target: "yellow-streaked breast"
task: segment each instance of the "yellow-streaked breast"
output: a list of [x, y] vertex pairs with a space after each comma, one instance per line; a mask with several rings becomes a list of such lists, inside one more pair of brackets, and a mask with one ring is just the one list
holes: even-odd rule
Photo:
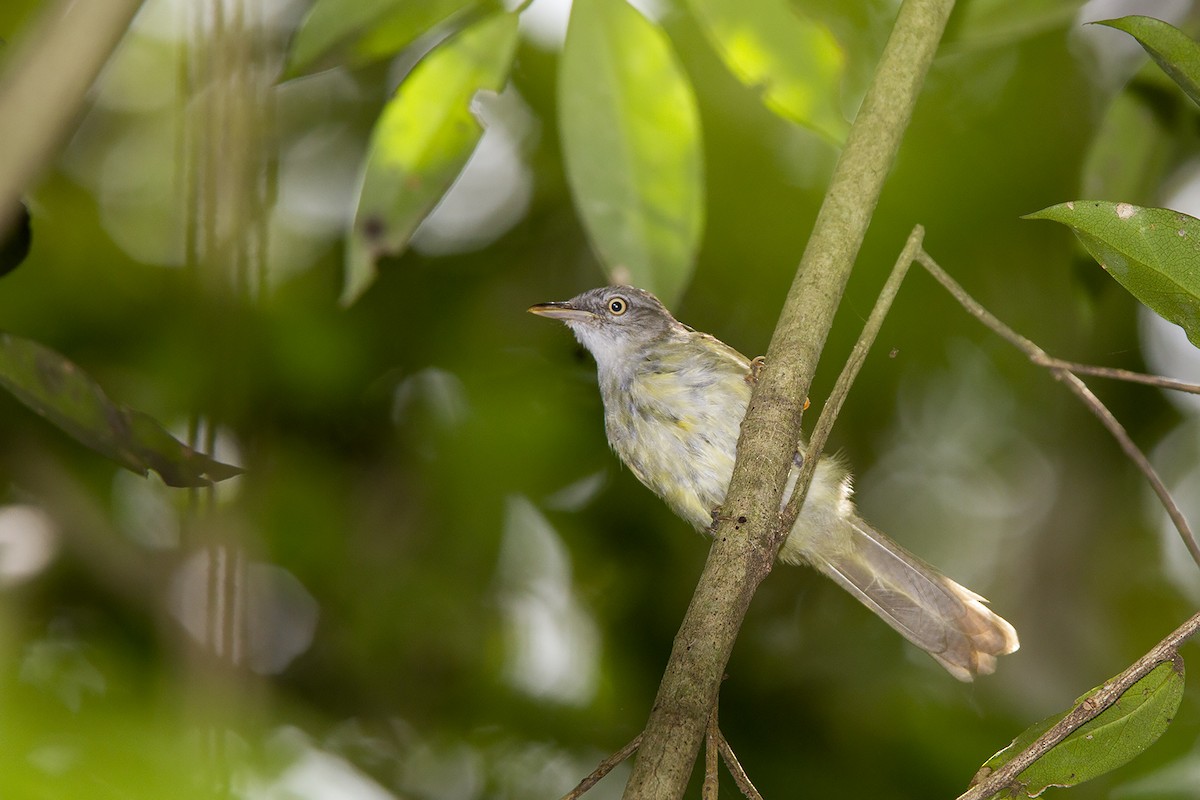
[[675, 512], [702, 531], [710, 526], [712, 510], [722, 503], [732, 474], [740, 425], [751, 395], [749, 359], [713, 338], [680, 326], [680, 331], [644, 349], [601, 378], [608, 441], [620, 458], [644, 484], [666, 501]]

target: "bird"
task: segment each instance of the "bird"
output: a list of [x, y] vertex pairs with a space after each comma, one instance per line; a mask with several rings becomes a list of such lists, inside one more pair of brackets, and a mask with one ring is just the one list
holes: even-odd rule
[[[629, 470], [677, 514], [701, 532], [708, 532], [723, 501], [733, 472], [738, 438], [760, 364], [714, 337], [678, 322], [653, 293], [630, 286], [617, 285], [591, 289], [568, 300], [534, 304], [528, 312], [564, 323], [595, 360], [607, 438], [612, 449]], [[990, 609], [985, 598], [950, 579], [863, 520], [853, 504], [851, 473], [837, 456], [822, 456], [796, 521], [783, 542], [778, 557], [783, 563], [811, 565], [850, 593], [905, 638], [929, 654], [954, 677], [964, 682], [995, 671], [997, 657], [1017, 651], [1020, 642], [1013, 626]], [[806, 444], [801, 441], [785, 487], [783, 503], [790, 499]]]

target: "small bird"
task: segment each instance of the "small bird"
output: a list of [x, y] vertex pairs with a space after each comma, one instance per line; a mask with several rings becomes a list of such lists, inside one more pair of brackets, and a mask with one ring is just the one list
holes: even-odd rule
[[[741, 423], [747, 409], [758, 367], [739, 352], [715, 338], [678, 322], [653, 294], [629, 285], [589, 289], [570, 300], [533, 305], [528, 312], [564, 322], [596, 361], [609, 445], [639, 480], [699, 531], [707, 531], [724, 499], [732, 475]], [[985, 599], [946, 577], [862, 520], [852, 502], [851, 476], [835, 457], [821, 457], [800, 514], [781, 548], [779, 559], [790, 564], [810, 564], [844, 588], [911, 642], [926, 651], [959, 681], [994, 672], [997, 656], [1015, 652], [1020, 645], [1014, 627], [987, 607]], [[785, 489], [785, 505], [797, 480], [800, 458], [796, 456]]]

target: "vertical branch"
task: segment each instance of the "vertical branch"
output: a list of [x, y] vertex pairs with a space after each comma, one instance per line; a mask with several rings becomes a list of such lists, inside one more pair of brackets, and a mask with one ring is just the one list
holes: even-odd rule
[[[837, 166], [767, 353], [767, 365], [758, 379], [742, 429], [737, 459], [722, 518], [714, 531], [714, 542], [699, 583], [677, 635], [624, 796], [628, 800], [682, 798], [736, 637], [753, 594], [772, 566], [779, 546], [775, 535], [785, 479], [800, 435], [799, 416], [822, 348], [845, 285], [953, 5], [953, 0], [905, 0]], [[801, 498], [808, 487], [797, 485], [796, 495]]]
[[718, 725], [718, 704], [714, 704], [709, 717], [705, 735], [705, 762], [704, 779], [702, 787], [702, 800], [718, 800], [719, 788], [719, 745], [720, 733]]

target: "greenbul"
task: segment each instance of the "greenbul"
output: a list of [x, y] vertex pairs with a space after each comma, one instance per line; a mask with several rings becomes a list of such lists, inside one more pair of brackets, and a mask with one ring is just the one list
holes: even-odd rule
[[[564, 322], [596, 360], [608, 441], [615, 452], [640, 481], [701, 532], [710, 529], [714, 511], [722, 505], [732, 473], [740, 427], [748, 405], [755, 373], [751, 360], [715, 338], [679, 323], [652, 294], [627, 285], [593, 289], [566, 301], [533, 305], [529, 312]], [[860, 519], [852, 502], [851, 476], [835, 458], [822, 456], [803, 507], [778, 556], [788, 564], [810, 564], [839, 584], [915, 645], [925, 650], [955, 677], [966, 682], [995, 670], [996, 657], [1019, 649], [1015, 628], [987, 607], [985, 599], [944, 576]], [[786, 504], [798, 475], [799, 456], [790, 473], [784, 496]]]

